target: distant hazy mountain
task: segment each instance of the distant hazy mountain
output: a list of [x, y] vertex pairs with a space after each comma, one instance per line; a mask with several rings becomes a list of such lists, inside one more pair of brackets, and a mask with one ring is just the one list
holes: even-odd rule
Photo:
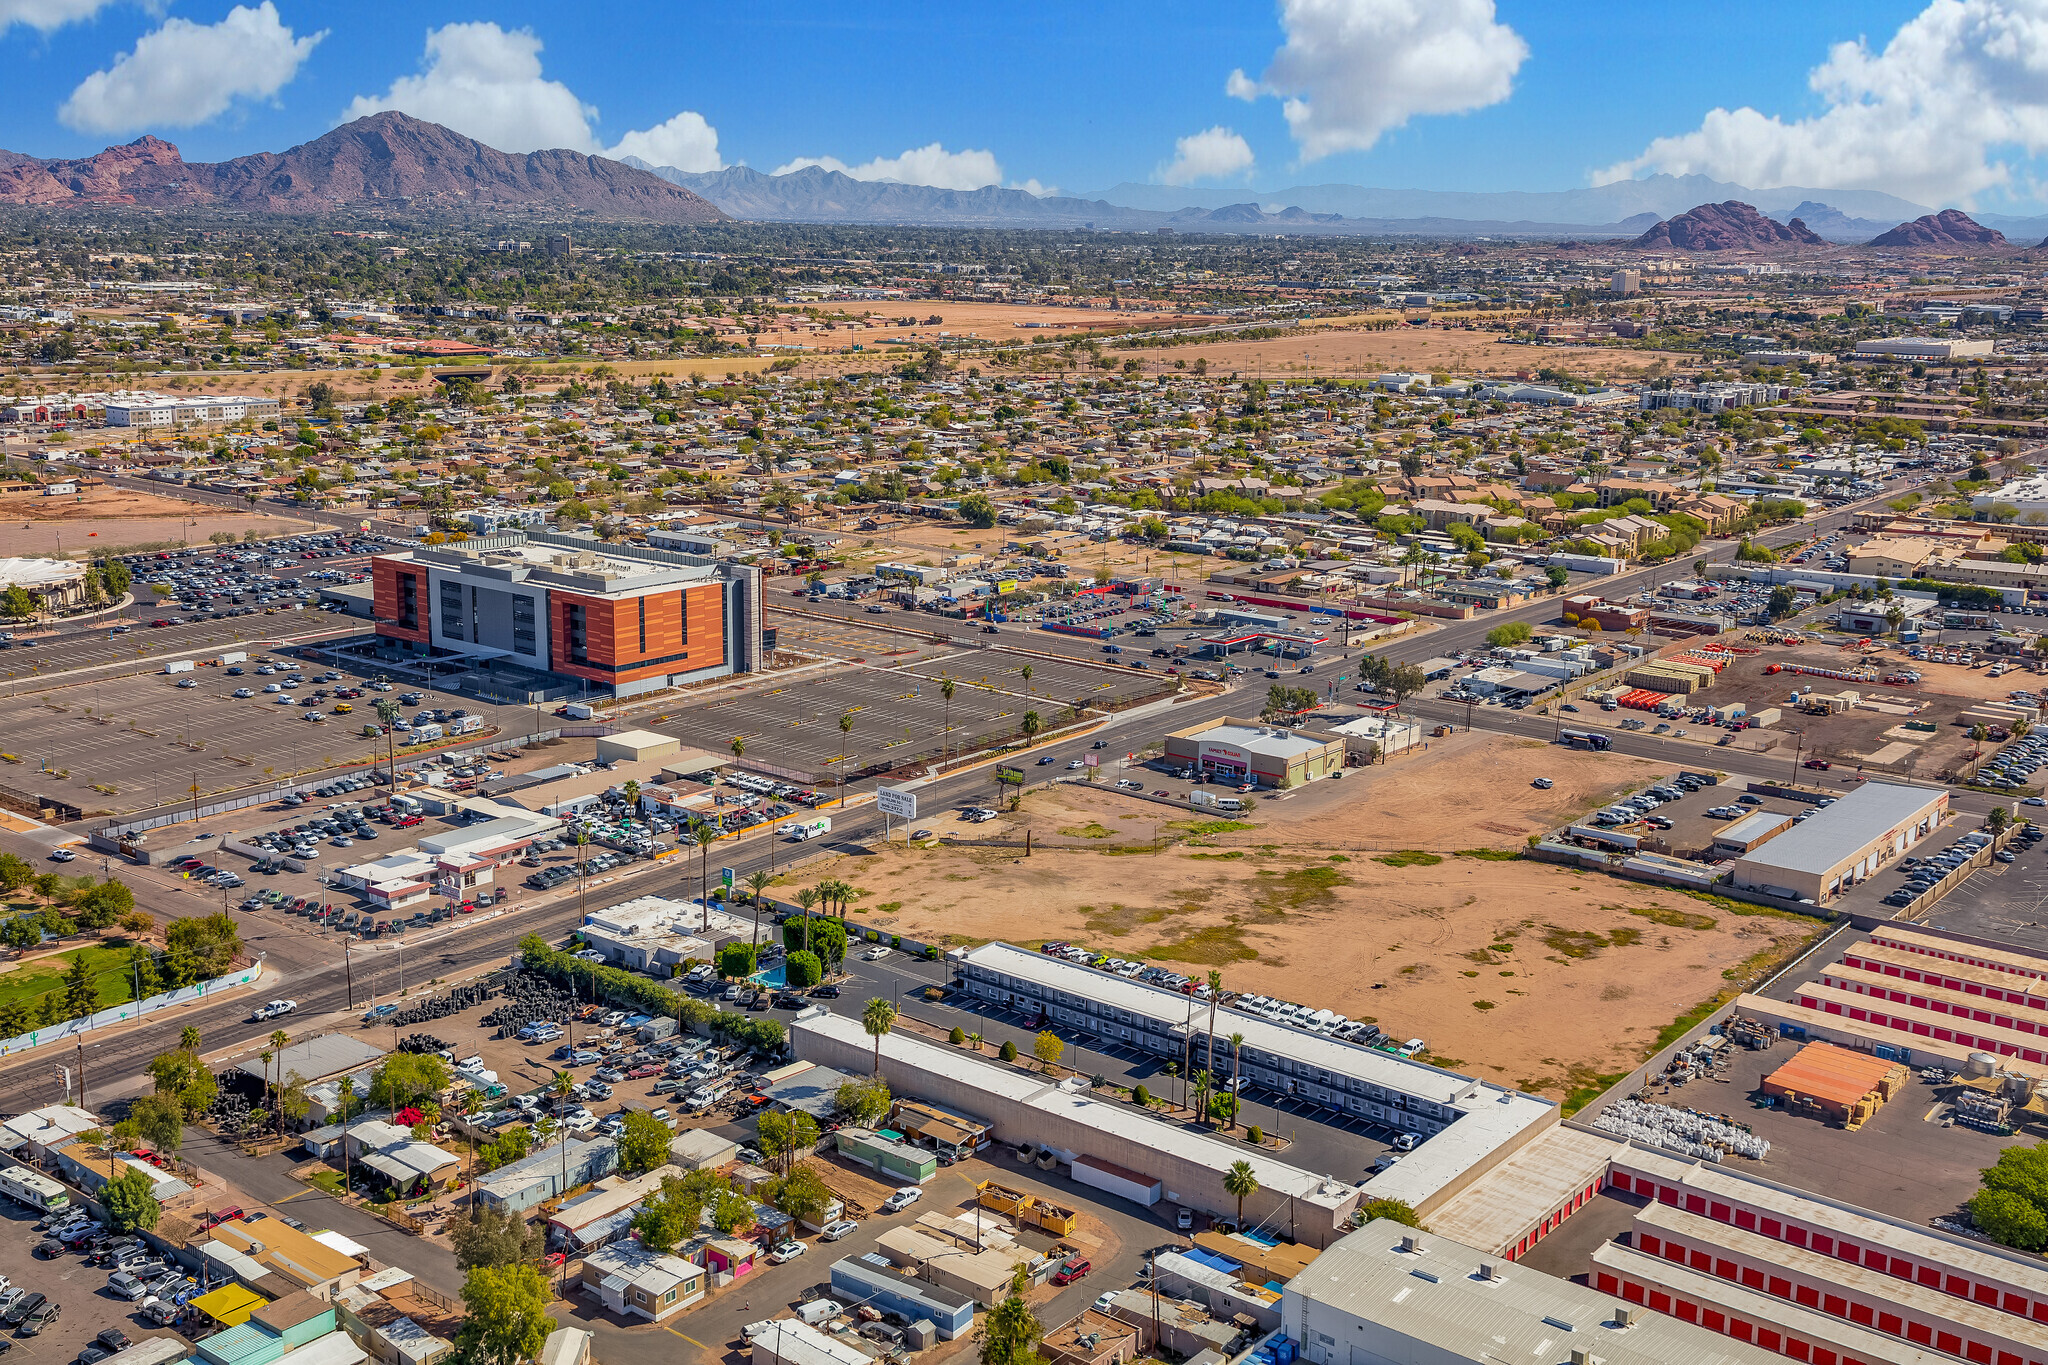
[[1276, 231], [1378, 235], [1545, 237], [1634, 236], [1660, 217], [1640, 211], [1633, 218], [1597, 223], [1420, 215], [1409, 217], [1351, 217], [1299, 203], [1224, 201], [1211, 204], [1174, 203], [1165, 209], [1118, 206], [1098, 197], [1040, 196], [995, 186], [968, 191], [862, 180], [815, 166], [777, 176], [740, 166], [712, 173], [689, 173], [627, 157], [625, 162], [694, 192], [735, 218], [772, 221], [1148, 231], [1165, 229], [1201, 233]]
[[1781, 223], [1788, 223], [1795, 218], [1802, 220], [1807, 228], [1817, 235], [1831, 242], [1860, 244], [1885, 231], [1892, 225], [1884, 220], [1853, 217], [1829, 204], [1808, 200], [1789, 210], [1781, 209], [1769, 212], [1765, 216]]
[[1242, 189], [1196, 189], [1124, 183], [1091, 197], [1134, 209], [1168, 210], [1191, 206], [1214, 207], [1249, 198], [1264, 206], [1297, 205], [1311, 212], [1369, 218], [1431, 218], [1499, 222], [1527, 221], [1604, 227], [1647, 211], [1665, 219], [1704, 202], [1741, 201], [1772, 215], [1810, 200], [1824, 202], [1847, 214], [1892, 223], [1926, 214], [1930, 208], [1882, 192], [1820, 190], [1796, 187], [1755, 189], [1698, 176], [1657, 175], [1595, 187], [1549, 192], [1455, 192], [1334, 185], [1299, 186], [1277, 191], [1250, 193]]

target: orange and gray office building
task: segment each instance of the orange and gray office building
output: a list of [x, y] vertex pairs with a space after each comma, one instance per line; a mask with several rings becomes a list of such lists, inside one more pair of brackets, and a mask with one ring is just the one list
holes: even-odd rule
[[415, 655], [447, 662], [470, 662], [502, 684], [523, 682], [535, 699], [587, 689], [593, 695], [631, 696], [671, 686], [760, 669], [762, 659], [761, 582], [758, 569], [705, 556], [642, 547], [610, 545], [579, 537], [529, 530], [516, 530], [374, 557], [372, 566], [375, 634]]

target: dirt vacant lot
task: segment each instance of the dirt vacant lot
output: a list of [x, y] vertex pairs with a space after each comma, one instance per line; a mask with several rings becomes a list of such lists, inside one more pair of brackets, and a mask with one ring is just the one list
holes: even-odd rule
[[166, 542], [205, 545], [211, 534], [224, 531], [240, 538], [250, 529], [264, 537], [288, 535], [316, 528], [312, 523], [260, 513], [240, 513], [150, 493], [103, 487], [70, 498], [20, 494], [0, 496], [0, 524], [12, 554], [81, 554]]
[[[1528, 835], [1670, 770], [1612, 756], [1573, 754], [1524, 741], [1460, 738], [1420, 756], [1264, 803], [1244, 821], [1193, 823], [1172, 809], [1107, 790], [1061, 787], [1034, 793], [999, 825], [941, 827], [960, 837], [1019, 839], [1028, 826], [1034, 845], [889, 850], [843, 857], [806, 875], [838, 875], [866, 891], [851, 919], [921, 939], [959, 944], [1063, 938], [1118, 955], [1224, 972], [1226, 987], [1326, 1007], [1429, 1042], [1430, 1054], [1446, 1063], [1562, 1099], [1640, 1061], [1671, 1022], [1806, 942], [1814, 924], [1513, 857]], [[1557, 783], [1549, 792], [1528, 786], [1540, 774]]]

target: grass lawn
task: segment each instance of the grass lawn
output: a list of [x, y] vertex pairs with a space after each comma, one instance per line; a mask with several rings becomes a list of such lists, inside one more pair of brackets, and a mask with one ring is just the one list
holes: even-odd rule
[[64, 953], [42, 958], [0, 975], [0, 1005], [17, 1000], [27, 1004], [49, 991], [62, 989], [64, 977], [76, 960], [83, 958], [98, 981], [102, 1007], [132, 999], [132, 978], [127, 969], [129, 951], [126, 945], [119, 947], [88, 945]]
[[339, 1196], [344, 1193], [343, 1179], [340, 1173], [332, 1170], [321, 1170], [314, 1173], [304, 1179], [306, 1183], [331, 1194]]

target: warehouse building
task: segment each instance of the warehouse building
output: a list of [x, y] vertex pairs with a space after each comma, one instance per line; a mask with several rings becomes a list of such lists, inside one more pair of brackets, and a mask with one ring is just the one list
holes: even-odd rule
[[1252, 720], [1228, 717], [1167, 735], [1166, 756], [1169, 761], [1192, 766], [1205, 774], [1229, 777], [1270, 787], [1291, 787], [1326, 776], [1344, 767], [1345, 740], [1328, 740]]
[[462, 542], [375, 556], [372, 561], [376, 634], [419, 656], [468, 662], [510, 684], [523, 679], [534, 699], [585, 685], [618, 697], [759, 669], [762, 657], [760, 570], [732, 562], [646, 547], [620, 546], [549, 532], [515, 529]]
[[1598, 1361], [1613, 1365], [1782, 1365], [1776, 1351], [1728, 1339], [1699, 1326], [1641, 1310], [1604, 1293], [1519, 1266], [1510, 1266], [1448, 1239], [1378, 1218], [1324, 1252], [1309, 1269], [1286, 1284], [1282, 1299], [1282, 1331], [1309, 1365], [1446, 1365], [1450, 1362], [1515, 1361], [1544, 1365]]
[[[1001, 1064], [979, 1061], [955, 1048], [897, 1031], [880, 1038], [881, 1071], [896, 1094], [910, 1094], [945, 1108], [959, 1107], [988, 1117], [998, 1141], [1043, 1147], [1069, 1166], [1073, 1180], [1144, 1205], [1166, 1202], [1226, 1217], [1235, 1213], [1236, 1201], [1222, 1189], [1224, 1176], [1236, 1161], [1249, 1161], [1261, 1188], [1243, 1202], [1245, 1220], [1270, 1234], [1321, 1247], [1340, 1237], [1367, 1188], [1306, 1171], [1239, 1143], [1188, 1130], [1122, 1103], [1105, 1102], [1074, 1086]], [[815, 1007], [798, 1014], [789, 1024], [791, 1042], [799, 1059], [859, 1072], [872, 1066], [875, 1043], [855, 1019]]]
[[1746, 854], [1734, 863], [1733, 886], [1818, 905], [1876, 873], [1938, 827], [1950, 808], [1948, 790], [1872, 780], [1840, 798], [1798, 826]]

